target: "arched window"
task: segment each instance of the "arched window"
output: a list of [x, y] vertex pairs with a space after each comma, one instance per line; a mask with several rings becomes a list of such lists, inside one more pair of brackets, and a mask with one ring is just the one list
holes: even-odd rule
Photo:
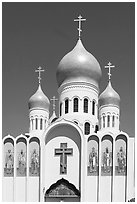
[[36, 117], [36, 129], [38, 129], [38, 119]]
[[73, 107], [74, 112], [78, 112], [78, 98], [74, 98], [74, 109]]
[[32, 131], [34, 127], [33, 126], [33, 120], [35, 119], [31, 119], [32, 125]]
[[73, 122], [78, 125], [78, 122], [76, 121]]
[[112, 127], [116, 126], [115, 125], [115, 116], [113, 114], [112, 121]]
[[43, 121], [41, 117], [40, 122], [40, 130], [42, 130], [42, 123]]
[[92, 104], [92, 115], [95, 115], [95, 101], [93, 101]]
[[90, 133], [90, 125], [87, 121], [85, 124], [85, 135], [91, 134]]
[[105, 128], [105, 116], [103, 116], [103, 128]]
[[88, 113], [88, 99], [86, 97], [84, 100], [84, 113]]
[[62, 114], [62, 103], [60, 103], [60, 117]]
[[109, 116], [108, 114], [107, 119], [108, 117], [107, 126], [110, 127], [110, 115]]
[[67, 98], [65, 101], [65, 114], [68, 113], [69, 104], [69, 100]]

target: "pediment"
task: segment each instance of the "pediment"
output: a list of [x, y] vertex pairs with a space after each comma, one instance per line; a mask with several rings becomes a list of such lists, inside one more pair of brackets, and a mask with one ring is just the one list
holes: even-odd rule
[[50, 187], [46, 192], [45, 196], [48, 197], [79, 197], [80, 195], [79, 189], [78, 191], [74, 185], [70, 183], [66, 180], [62, 178], [52, 185]]

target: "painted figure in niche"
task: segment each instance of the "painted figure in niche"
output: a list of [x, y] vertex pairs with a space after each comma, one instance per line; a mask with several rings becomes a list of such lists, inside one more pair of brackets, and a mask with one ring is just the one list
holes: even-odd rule
[[21, 150], [18, 158], [19, 166], [19, 172], [22, 176], [23, 175], [25, 174], [26, 166], [26, 161], [25, 152], [23, 152], [22, 148]]
[[93, 146], [92, 150], [89, 155], [89, 169], [90, 173], [98, 171], [97, 170], [97, 153], [94, 147]]
[[124, 152], [122, 147], [120, 147], [120, 149], [118, 153], [117, 154], [118, 170], [118, 173], [122, 173], [123, 172], [124, 174], [126, 165], [126, 159], [125, 152]]
[[103, 164], [104, 172], [105, 172], [109, 173], [111, 169], [111, 154], [108, 149], [108, 147], [106, 147], [105, 152], [103, 154]]
[[31, 170], [30, 169], [31, 173], [32, 174], [38, 174], [39, 172], [39, 157], [37, 152], [36, 149], [34, 149], [31, 156], [31, 162], [30, 166]]
[[9, 149], [6, 155], [5, 162], [5, 173], [8, 174], [12, 174], [13, 173], [14, 159], [13, 155], [10, 149]]

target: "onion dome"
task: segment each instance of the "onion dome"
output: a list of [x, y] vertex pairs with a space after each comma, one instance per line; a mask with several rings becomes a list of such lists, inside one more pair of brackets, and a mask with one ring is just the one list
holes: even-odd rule
[[59, 87], [62, 83], [64, 84], [70, 82], [85, 82], [85, 81], [93, 84], [98, 87], [98, 83], [100, 79], [102, 74], [100, 66], [98, 62], [94, 56], [85, 49], [80, 39], [79, 39], [76, 45], [73, 49], [72, 51], [71, 51], [63, 57], [59, 64], [57, 68], [57, 74], [56, 72], [58, 85]]
[[120, 97], [117, 92], [113, 89], [110, 80], [108, 84], [108, 85], [104, 91], [103, 91], [99, 97], [99, 106], [107, 105], [111, 105], [118, 106], [119, 108], [120, 104]]
[[41, 88], [41, 87], [40, 83], [39, 86], [35, 94], [31, 96], [28, 103], [29, 107], [29, 109], [42, 109], [49, 110], [50, 101], [49, 100], [45, 94], [43, 92]]

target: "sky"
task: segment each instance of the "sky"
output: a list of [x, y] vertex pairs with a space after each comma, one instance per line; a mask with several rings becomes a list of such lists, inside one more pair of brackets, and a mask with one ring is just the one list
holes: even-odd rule
[[[73, 21], [80, 15], [87, 20], [82, 25], [82, 41], [84, 46], [89, 52], [93, 54], [100, 64], [102, 71], [102, 78], [100, 84], [100, 93], [106, 88], [108, 81], [107, 71], [104, 67], [110, 60], [115, 66], [112, 71], [112, 78], [111, 80], [113, 88], [117, 91], [121, 98], [120, 109], [120, 130], [127, 132], [130, 136], [134, 137], [135, 133], [135, 51], [135, 20], [134, 3], [122, 2], [107, 3], [91, 2], [86, 3], [78, 2], [61, 3], [57, 2], [29, 3], [24, 2], [22, 3], [6, 2], [2, 4], [2, 132], [3, 136], [10, 134], [15, 137], [18, 135], [23, 134], [29, 131], [29, 118], [28, 99], [34, 94], [38, 87], [38, 80], [35, 71], [40, 65], [45, 71], [42, 75], [42, 88], [44, 93], [51, 99], [54, 95], [58, 98], [56, 75], [56, 71], [58, 64], [65, 54], [72, 50], [76, 43], [78, 38], [78, 33], [77, 28], [79, 24]], [[56, 112], [58, 116], [58, 103], [56, 106]], [[50, 110], [52, 114], [52, 105]]]

